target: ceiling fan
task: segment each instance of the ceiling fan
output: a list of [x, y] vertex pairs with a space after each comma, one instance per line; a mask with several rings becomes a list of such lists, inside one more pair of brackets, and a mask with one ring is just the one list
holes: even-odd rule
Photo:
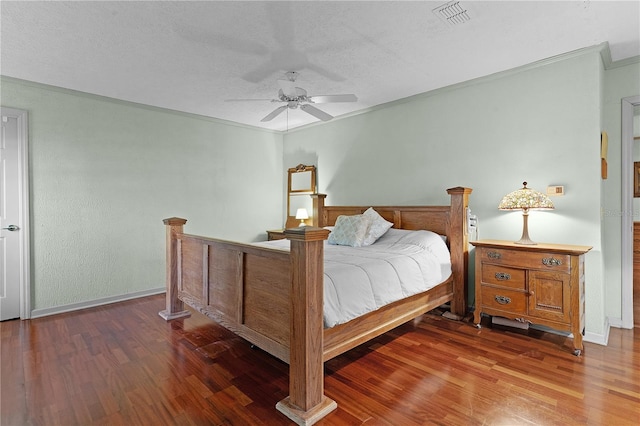
[[280, 106], [263, 118], [260, 122], [266, 122], [271, 120], [287, 109], [295, 109], [299, 108], [305, 112], [323, 121], [329, 121], [334, 117], [312, 105], [313, 104], [337, 102], [357, 102], [357, 97], [353, 94], [323, 95], [319, 96], [309, 96], [306, 90], [300, 87], [296, 87], [295, 83], [298, 73], [294, 71], [285, 73], [286, 79], [277, 79], [280, 88], [276, 99], [249, 99], [243, 100], [241, 99], [229, 101], [268, 101], [276, 103], [284, 103], [284, 105]]

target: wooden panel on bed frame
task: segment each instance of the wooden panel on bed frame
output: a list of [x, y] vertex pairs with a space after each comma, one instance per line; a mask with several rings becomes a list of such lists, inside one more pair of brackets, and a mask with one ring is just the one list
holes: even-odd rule
[[324, 206], [325, 194], [313, 194], [313, 226], [285, 230], [285, 234], [292, 244], [289, 252], [258, 246], [184, 234], [185, 219], [175, 218], [165, 219], [167, 244], [166, 309], [158, 313], [166, 320], [188, 317], [191, 313], [184, 309], [184, 303], [213, 319], [230, 330], [290, 365], [289, 383], [290, 395], [276, 404], [277, 409], [299, 425], [312, 425], [335, 409], [338, 404], [324, 395], [323, 363], [328, 360], [420, 315], [445, 303], [451, 302], [451, 312], [459, 316], [466, 315], [468, 240], [465, 214], [471, 188], [456, 187], [447, 190], [452, 199], [449, 206], [372, 206], [387, 220], [394, 223], [394, 228], [415, 230], [428, 229], [446, 236], [451, 253], [452, 275], [448, 280], [427, 291], [388, 305], [363, 316], [329, 329], [323, 329], [323, 245], [330, 232], [321, 227], [333, 225], [339, 215], [361, 214], [370, 206]]

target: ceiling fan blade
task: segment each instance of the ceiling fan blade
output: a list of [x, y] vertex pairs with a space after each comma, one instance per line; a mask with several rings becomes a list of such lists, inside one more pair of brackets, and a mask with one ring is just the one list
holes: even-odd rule
[[261, 122], [271, 121], [269, 120], [271, 120], [284, 111], [288, 106], [286, 105], [284, 105], [277, 108], [269, 114], [262, 119]]
[[280, 86], [283, 93], [289, 98], [294, 98], [298, 96], [295, 84], [295, 81], [286, 80], [282, 79], [279, 79], [278, 82]]
[[327, 95], [311, 96], [310, 99], [313, 103], [322, 103], [343, 102], [356, 102], [358, 99], [356, 95], [352, 94], [339, 94], [337, 95]]
[[330, 115], [311, 105], [307, 104], [304, 104], [300, 106], [301, 109], [311, 115], [323, 121], [328, 121], [330, 120], [334, 117]]
[[264, 102], [265, 101], [271, 102], [280, 101], [278, 100], [263, 98], [258, 98], [254, 99], [248, 98], [246, 99], [225, 99], [224, 102], [251, 102], [260, 101]]

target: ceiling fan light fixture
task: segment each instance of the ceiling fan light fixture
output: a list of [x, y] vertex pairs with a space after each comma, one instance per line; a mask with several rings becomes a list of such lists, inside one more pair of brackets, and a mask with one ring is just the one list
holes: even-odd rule
[[434, 14], [442, 20], [450, 25], [456, 25], [464, 23], [470, 20], [470, 18], [467, 12], [467, 9], [461, 5], [459, 1], [455, 0], [446, 3], [432, 10]]
[[[277, 81], [280, 87], [277, 99], [264, 99], [273, 103], [284, 103], [260, 120], [262, 122], [270, 121], [286, 110], [287, 112], [287, 130], [288, 128], [288, 109], [299, 109], [314, 117], [326, 122], [330, 120], [334, 117], [310, 104], [340, 102], [356, 102], [358, 99], [356, 95], [352, 94], [324, 95], [318, 96], [309, 96], [306, 90], [295, 85], [295, 81], [298, 75], [297, 72], [292, 71], [285, 74], [286, 79], [278, 79]], [[227, 100], [228, 101], [244, 101], [241, 99]], [[252, 99], [252, 101], [265, 101], [258, 99]]]

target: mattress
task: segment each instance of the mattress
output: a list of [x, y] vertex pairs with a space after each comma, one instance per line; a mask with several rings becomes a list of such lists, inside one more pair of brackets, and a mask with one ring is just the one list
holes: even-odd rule
[[[329, 244], [325, 241], [324, 250], [324, 327], [328, 328], [346, 322], [398, 300], [423, 292], [446, 280], [451, 274], [451, 265], [450, 254], [442, 236], [427, 230], [414, 231], [390, 229], [372, 245], [361, 247], [342, 246]], [[259, 243], [258, 245], [284, 250], [289, 250], [289, 241], [285, 239]]]

